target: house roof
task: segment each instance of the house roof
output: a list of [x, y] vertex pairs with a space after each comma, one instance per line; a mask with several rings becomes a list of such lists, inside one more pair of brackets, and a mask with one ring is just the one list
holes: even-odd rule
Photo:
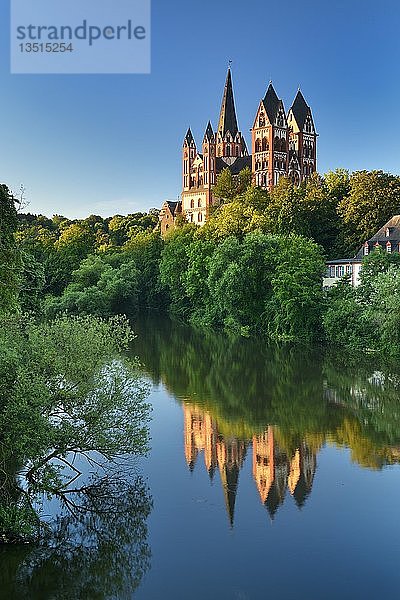
[[[377, 243], [385, 249], [387, 242], [389, 242], [393, 245], [398, 245], [400, 242], [400, 215], [395, 215], [388, 221], [366, 242], [369, 246], [373, 246], [377, 244]], [[355, 258], [361, 259], [364, 254], [363, 250], [364, 246], [363, 245], [357, 253]]]
[[338, 265], [345, 264], [343, 265], [350, 264], [354, 264], [361, 263], [361, 259], [356, 256], [357, 257], [351, 258], [347, 258], [331, 260], [326, 261], [327, 266], [328, 265]]

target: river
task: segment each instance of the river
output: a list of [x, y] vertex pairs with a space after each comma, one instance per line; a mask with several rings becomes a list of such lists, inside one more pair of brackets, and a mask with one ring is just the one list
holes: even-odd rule
[[[140, 318], [134, 326], [137, 337], [132, 348], [152, 386], [151, 453], [139, 462], [139, 470], [149, 490], [148, 510], [136, 502], [137, 521], [126, 520], [132, 549], [110, 584], [110, 574], [116, 570], [115, 557], [109, 546], [100, 549], [100, 558], [94, 565], [85, 563], [80, 555], [61, 564], [51, 557], [34, 564], [30, 548], [3, 548], [0, 598], [101, 598], [254, 600], [259, 598], [302, 599], [392, 598], [398, 596], [400, 544], [400, 373], [365, 363], [364, 356], [354, 361], [315, 350], [291, 346], [269, 347], [263, 342], [198, 331], [163, 318]], [[95, 570], [96, 588], [84, 584], [92, 581]], [[78, 576], [83, 584], [74, 588]], [[86, 576], [85, 569], [92, 569], [90, 578]]]

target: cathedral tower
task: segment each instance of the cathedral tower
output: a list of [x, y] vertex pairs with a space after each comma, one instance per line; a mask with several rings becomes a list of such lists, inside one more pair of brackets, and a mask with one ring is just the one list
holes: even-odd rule
[[247, 156], [248, 153], [245, 141], [238, 127], [232, 83], [231, 71], [229, 67], [228, 70], [222, 102], [217, 132], [217, 156], [223, 159], [226, 164], [232, 164], [237, 157]]
[[208, 216], [213, 202], [212, 189], [215, 185], [219, 174], [224, 168], [229, 168], [233, 175], [238, 175], [241, 170], [247, 166], [251, 169], [251, 157], [249, 157], [245, 140], [239, 129], [234, 98], [231, 70], [228, 68], [217, 129], [215, 133], [210, 121], [208, 123], [203, 138], [201, 154], [198, 151], [190, 129], [186, 135], [183, 146], [183, 181], [182, 204], [183, 213], [188, 221], [200, 225], [204, 224]]
[[279, 99], [271, 82], [269, 83], [264, 99], [260, 102], [252, 130], [252, 170], [254, 174], [256, 185], [265, 189], [269, 189], [278, 182], [279, 178], [287, 173], [288, 150], [288, 126], [283, 101]]
[[317, 136], [310, 107], [307, 104], [300, 90], [300, 88], [288, 113], [289, 139], [289, 153], [288, 174], [296, 185], [316, 171], [316, 148]]

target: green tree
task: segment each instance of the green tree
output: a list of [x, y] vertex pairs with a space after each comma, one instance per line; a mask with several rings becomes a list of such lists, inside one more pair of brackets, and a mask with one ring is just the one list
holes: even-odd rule
[[17, 303], [19, 282], [20, 258], [14, 235], [17, 229], [18, 222], [14, 198], [8, 189], [5, 185], [0, 185], [0, 312], [17, 308]]
[[397, 265], [392, 264], [386, 271], [378, 274], [372, 283], [372, 292], [368, 303], [365, 309], [366, 315], [370, 323], [372, 330], [376, 332], [377, 342], [377, 346], [373, 348], [376, 352], [381, 352], [388, 356], [399, 357], [400, 352], [400, 270]]
[[120, 261], [118, 255], [107, 257], [93, 255], [82, 261], [79, 268], [72, 273], [72, 279], [60, 297], [50, 297], [46, 300], [44, 308], [46, 315], [51, 317], [61, 312], [102, 316], [111, 316], [117, 314], [125, 314], [134, 315], [138, 309], [138, 286], [139, 274], [134, 260], [126, 260]]
[[237, 176], [233, 175], [229, 168], [224, 168], [218, 176], [216, 184], [213, 189], [213, 197], [221, 202], [229, 202], [239, 195], [243, 194], [252, 184], [252, 171], [247, 167], [241, 170]]
[[45, 283], [45, 272], [43, 264], [37, 260], [33, 254], [25, 251], [21, 251], [21, 269], [19, 287], [19, 302], [20, 306], [23, 311], [39, 311], [40, 309]]
[[307, 221], [302, 210], [301, 201], [305, 193], [305, 187], [303, 184], [301, 187], [295, 186], [289, 178], [281, 177], [276, 186], [274, 186], [270, 192], [270, 198], [266, 210], [266, 214], [269, 230], [273, 233], [281, 235], [288, 235], [292, 233], [299, 234], [308, 234], [309, 232]]
[[360, 274], [361, 290], [360, 296], [368, 300], [372, 291], [376, 277], [380, 274], [387, 272], [388, 268], [392, 265], [400, 267], [400, 254], [397, 252], [389, 253], [384, 251], [380, 246], [374, 249], [371, 253], [363, 258], [362, 267]]
[[265, 308], [271, 294], [271, 279], [276, 260], [277, 240], [269, 236], [259, 233], [252, 233], [245, 236], [242, 241], [232, 237], [225, 239], [216, 249], [209, 262], [208, 286], [210, 294], [210, 302], [209, 311], [214, 325], [221, 326], [246, 334], [252, 331], [262, 331], [266, 317]]
[[188, 251], [190, 245], [195, 235], [197, 228], [191, 224], [187, 224], [182, 227], [175, 229], [165, 237], [165, 244], [162, 252], [160, 266], [160, 279], [169, 296], [171, 304], [171, 310], [176, 314], [182, 317], [188, 317], [192, 308], [192, 304], [185, 288], [185, 282], [186, 274], [189, 262]]
[[[126, 320], [118, 318], [107, 321], [90, 317], [61, 317], [51, 322], [39, 323], [25, 317], [7, 316], [2, 319], [0, 329], [0, 432], [2, 471], [1, 476], [11, 470], [4, 465], [15, 465], [14, 480], [3, 485], [0, 506], [0, 522], [15, 529], [6, 533], [15, 537], [28, 532], [35, 533], [40, 524], [34, 505], [42, 494], [55, 495], [66, 502], [71, 492], [68, 486], [72, 472], [79, 475], [80, 460], [73, 466], [69, 458], [72, 452], [78, 454], [82, 462], [94, 453], [106, 463], [126, 454], [141, 454], [147, 451], [149, 406], [144, 402], [148, 388], [139, 375], [136, 362], [123, 358], [121, 354], [132, 340], [132, 332]], [[4, 519], [5, 515], [14, 513], [14, 519]], [[5, 490], [14, 490], [8, 496]]]
[[342, 218], [345, 229], [345, 240], [353, 253], [394, 215], [398, 214], [400, 202], [400, 177], [381, 171], [359, 171], [352, 174], [350, 181], [350, 193], [341, 200], [338, 208], [339, 214]]
[[214, 211], [204, 226], [200, 230], [199, 235], [203, 235], [215, 239], [222, 239], [230, 236], [241, 237], [253, 231], [258, 231], [269, 232], [269, 224], [265, 215], [265, 210], [268, 200], [268, 196], [266, 192], [254, 187], [249, 187], [245, 192], [228, 203], [223, 204]]
[[[324, 248], [329, 258], [336, 257], [337, 247], [337, 242], [340, 229], [340, 221], [337, 211], [337, 206], [338, 202], [335, 194], [339, 191], [337, 188], [330, 189], [324, 178], [315, 173], [306, 180], [304, 197], [301, 198], [300, 205], [303, 215], [303, 223], [306, 224], [304, 228], [303, 235], [310, 237]], [[334, 185], [332, 179], [328, 175], [328, 181], [330, 178], [330, 185]]]
[[160, 266], [161, 256], [164, 244], [159, 231], [154, 231], [152, 227], [145, 231], [141, 231], [129, 239], [123, 247], [123, 253], [127, 259], [133, 262], [138, 274], [138, 303], [141, 308], [164, 308], [167, 302], [166, 292], [161, 282], [160, 275]]
[[360, 301], [358, 291], [351, 287], [347, 281], [341, 281], [328, 292], [326, 307], [322, 320], [325, 334], [328, 343], [333, 346], [353, 351], [364, 352], [375, 345], [375, 333], [365, 312], [363, 305]]
[[321, 280], [326, 267], [321, 247], [310, 240], [293, 235], [286, 238], [280, 238], [280, 248], [275, 271], [272, 278], [272, 287], [273, 293], [267, 309], [269, 313], [268, 326], [268, 332], [274, 339], [314, 341], [320, 339], [322, 334], [321, 321], [323, 310], [323, 294]]

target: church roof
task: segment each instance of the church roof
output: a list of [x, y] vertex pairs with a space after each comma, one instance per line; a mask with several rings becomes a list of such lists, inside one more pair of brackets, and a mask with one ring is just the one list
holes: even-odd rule
[[270, 122], [270, 123], [274, 123], [277, 114], [280, 101], [277, 95], [271, 82], [270, 81], [267, 91], [263, 100], [263, 104]]
[[191, 130], [191, 128], [189, 127], [185, 137], [185, 141], [190, 145], [191, 142], [194, 142], [194, 139]]
[[214, 139], [214, 132], [210, 121], [209, 121], [205, 132], [204, 139], [211, 141]]
[[311, 115], [311, 109], [307, 104], [302, 93], [299, 89], [296, 95], [295, 99], [291, 108], [293, 115], [300, 130], [302, 130], [304, 126], [306, 119], [309, 114]]
[[237, 157], [233, 163], [231, 164], [226, 163], [221, 157], [216, 157], [216, 171], [218, 175], [223, 169], [227, 168], [231, 171], [232, 175], [238, 175], [243, 169], [247, 167], [251, 169], [252, 167], [252, 156], [244, 156], [242, 157]]
[[224, 137], [228, 130], [234, 138], [238, 130], [238, 126], [235, 107], [232, 83], [231, 71], [229, 67], [225, 85], [218, 127], [218, 132]]
[[164, 207], [166, 204], [168, 208], [173, 216], [178, 212], [180, 212], [181, 205], [181, 201], [168, 201], [168, 200], [164, 203]]

